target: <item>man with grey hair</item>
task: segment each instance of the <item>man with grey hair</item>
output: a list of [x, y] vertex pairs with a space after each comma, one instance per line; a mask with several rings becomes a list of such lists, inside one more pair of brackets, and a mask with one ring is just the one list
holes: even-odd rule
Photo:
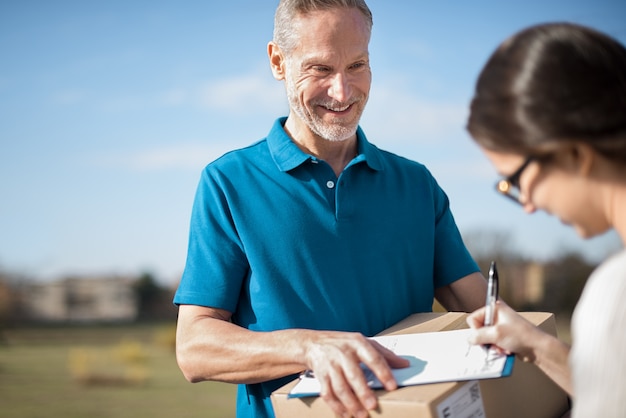
[[448, 310], [473, 311], [484, 303], [485, 281], [464, 245], [449, 208], [448, 198], [424, 166], [372, 146], [358, 124], [369, 96], [371, 77], [368, 48], [372, 25], [372, 14], [363, 0], [282, 0], [276, 12], [274, 40], [267, 47], [273, 77], [284, 82], [290, 107], [289, 116], [278, 119], [264, 139], [248, 147], [228, 153], [208, 165], [202, 173], [193, 208], [186, 267], [174, 300], [179, 307], [177, 334], [177, 363], [190, 382], [210, 380], [238, 383], [237, 417], [274, 417], [269, 394], [305, 370], [313, 371], [322, 384], [322, 396], [336, 415], [363, 417], [378, 406], [376, 397], [367, 384], [361, 366], [369, 367], [389, 391], [397, 387], [390, 369], [408, 366], [407, 361], [368, 339], [411, 314], [431, 311], [434, 297]]

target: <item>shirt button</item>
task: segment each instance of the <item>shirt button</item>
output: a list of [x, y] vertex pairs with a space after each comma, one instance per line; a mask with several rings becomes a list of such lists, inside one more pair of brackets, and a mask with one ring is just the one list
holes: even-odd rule
[[326, 184], [327, 188], [331, 189], [335, 187], [335, 183], [332, 181], [328, 181]]

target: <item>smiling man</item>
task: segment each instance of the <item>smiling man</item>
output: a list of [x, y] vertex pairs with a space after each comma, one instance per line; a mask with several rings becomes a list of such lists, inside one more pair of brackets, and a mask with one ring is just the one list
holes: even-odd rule
[[[368, 98], [371, 82], [368, 48], [371, 26], [358, 9], [347, 8], [336, 11], [318, 11], [303, 15], [292, 24], [293, 34], [299, 34], [298, 47], [289, 45], [289, 40], [278, 38], [268, 46], [271, 68], [276, 79], [284, 80], [291, 112], [284, 126], [285, 130], [301, 149], [323, 159], [330, 164], [338, 176], [357, 152], [356, 130]], [[347, 31], [348, 27], [355, 30]]]
[[187, 262], [174, 302], [178, 305], [177, 358], [185, 377], [192, 382], [214, 380], [239, 384], [237, 412], [239, 417], [273, 417], [269, 394], [305, 370], [312, 370], [322, 383], [322, 396], [337, 415], [364, 417], [377, 406], [377, 398], [368, 387], [360, 365], [367, 364], [389, 391], [397, 388], [390, 369], [408, 366], [407, 362], [368, 339], [411, 314], [430, 311], [435, 297], [449, 310], [472, 311], [483, 304], [486, 287], [484, 278], [463, 244], [444, 193], [423, 165], [381, 150], [370, 143], [358, 124], [369, 96], [371, 77], [368, 47], [372, 26], [372, 14], [363, 0], [283, 0], [276, 11], [274, 39], [267, 47], [273, 76], [285, 84], [290, 110], [288, 117], [277, 119], [266, 138], [243, 149], [232, 151], [208, 165], [202, 173], [193, 208]]

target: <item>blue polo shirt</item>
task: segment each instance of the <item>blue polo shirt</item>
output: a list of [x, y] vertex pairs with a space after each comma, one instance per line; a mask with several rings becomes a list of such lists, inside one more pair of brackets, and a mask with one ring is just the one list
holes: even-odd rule
[[[338, 178], [327, 163], [303, 152], [294, 144], [282, 128], [286, 118], [277, 119], [266, 138], [246, 148], [230, 152], [208, 165], [202, 173], [192, 212], [187, 263], [173, 302], [218, 308], [233, 312], [233, 323], [254, 331], [267, 331], [294, 328], [353, 331], [373, 336], [413, 313], [431, 311], [435, 288], [447, 285], [479, 269], [465, 248], [449, 208], [448, 198], [425, 166], [379, 149], [368, 142], [362, 130], [358, 129], [358, 154]], [[269, 394], [294, 376], [282, 379], [255, 385], [240, 385], [238, 397], [238, 417], [273, 417]]]

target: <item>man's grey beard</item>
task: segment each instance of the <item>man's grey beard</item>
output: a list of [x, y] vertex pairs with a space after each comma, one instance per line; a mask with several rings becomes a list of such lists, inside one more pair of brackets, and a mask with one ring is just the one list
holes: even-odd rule
[[[309, 113], [307, 110], [298, 100], [297, 94], [294, 87], [290, 82], [286, 81], [287, 90], [287, 94], [291, 109], [302, 119], [313, 133], [326, 140], [333, 142], [339, 142], [344, 141], [354, 136], [357, 130], [360, 116], [349, 126], [344, 126], [340, 124], [328, 123], [314, 113]], [[343, 109], [350, 105], [358, 104], [365, 99], [361, 97], [351, 99], [349, 102], [343, 104], [332, 100], [316, 102], [311, 103], [312, 106], [323, 106], [330, 109]]]

